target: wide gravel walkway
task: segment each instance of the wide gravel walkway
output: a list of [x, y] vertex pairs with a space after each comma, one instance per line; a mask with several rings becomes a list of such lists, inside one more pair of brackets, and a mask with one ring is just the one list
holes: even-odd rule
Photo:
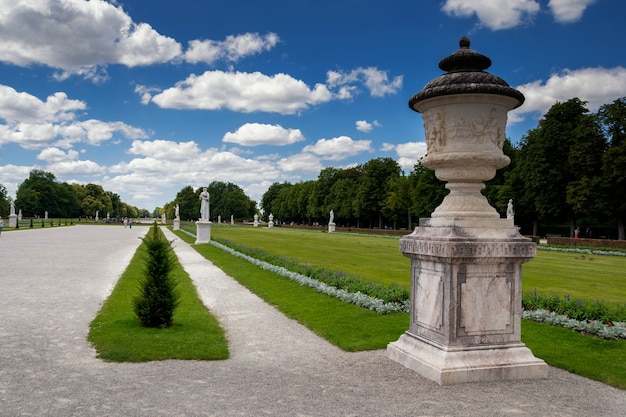
[[547, 380], [492, 383], [474, 383], [442, 387], [387, 359], [384, 350], [355, 353], [343, 352], [282, 315], [231, 279], [179, 239], [175, 243], [176, 253], [196, 284], [203, 300], [225, 327], [230, 345], [231, 359], [216, 362], [168, 361], [137, 364], [106, 363], [95, 358], [95, 352], [86, 340], [89, 324], [131, 258], [147, 227], [125, 228], [81, 225], [71, 227], [3, 232], [0, 239], [0, 416], [401, 416], [609, 416], [622, 417], [626, 415], [626, 392], [551, 367]]

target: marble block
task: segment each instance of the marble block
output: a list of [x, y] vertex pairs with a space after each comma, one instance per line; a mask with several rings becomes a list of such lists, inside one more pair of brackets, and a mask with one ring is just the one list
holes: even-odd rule
[[196, 239], [195, 243], [198, 244], [209, 243], [211, 239], [211, 222], [206, 220], [200, 220], [196, 222], [197, 231], [196, 232]]

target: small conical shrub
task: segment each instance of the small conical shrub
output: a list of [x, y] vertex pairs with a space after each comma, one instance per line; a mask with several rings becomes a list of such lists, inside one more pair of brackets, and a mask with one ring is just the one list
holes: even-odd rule
[[134, 311], [143, 327], [164, 328], [171, 326], [175, 309], [179, 302], [179, 295], [175, 288], [177, 283], [171, 275], [174, 260], [169, 243], [163, 236], [155, 223], [148, 235], [142, 239], [147, 248], [148, 253], [145, 262], [144, 276], [141, 282], [139, 295], [133, 301]]

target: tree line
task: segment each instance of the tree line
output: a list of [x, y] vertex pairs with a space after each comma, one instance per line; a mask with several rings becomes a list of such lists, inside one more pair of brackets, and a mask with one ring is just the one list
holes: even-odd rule
[[[54, 174], [40, 170], [32, 170], [27, 178], [17, 188], [15, 202], [16, 210], [21, 210], [24, 217], [43, 217], [47, 211], [49, 218], [63, 218], [94, 217], [97, 210], [102, 219], [108, 212], [112, 218], [119, 217], [149, 217], [149, 212], [123, 202], [118, 194], [104, 190], [102, 186], [95, 184], [69, 184], [65, 182], [58, 182]], [[0, 213], [9, 213], [9, 200], [6, 194], [6, 188], [0, 184]]]
[[[624, 240], [624, 220], [626, 213], [626, 97], [602, 106], [596, 113], [590, 113], [584, 101], [574, 98], [564, 102], [556, 102], [539, 122], [537, 127], [529, 131], [515, 147], [507, 139], [502, 150], [511, 160], [510, 165], [498, 171], [495, 178], [487, 182], [483, 192], [491, 204], [504, 216], [509, 199], [514, 199], [516, 223], [524, 234], [539, 235], [541, 226], [545, 230], [551, 226], [565, 226], [572, 237], [576, 228], [586, 227], [592, 234], [592, 228], [606, 227], [602, 232], [608, 237]], [[330, 209], [334, 211], [335, 223], [340, 226], [390, 228], [411, 228], [417, 219], [429, 216], [447, 193], [443, 183], [435, 178], [434, 171], [425, 168], [419, 160], [409, 174], [405, 175], [398, 164], [392, 158], [379, 158], [347, 169], [327, 168], [321, 171], [317, 179], [293, 184], [286, 182], [272, 184], [262, 198], [261, 207], [266, 218], [271, 212], [279, 223], [312, 224], [328, 222]]]

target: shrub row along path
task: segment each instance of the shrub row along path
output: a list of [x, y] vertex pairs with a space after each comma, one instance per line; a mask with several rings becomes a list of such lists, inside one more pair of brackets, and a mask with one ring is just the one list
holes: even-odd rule
[[[355, 353], [341, 351], [263, 302], [195, 252], [191, 246], [179, 240], [175, 240], [175, 252], [197, 285], [200, 296], [226, 329], [232, 358], [222, 361], [168, 361], [134, 364], [107, 363], [95, 358], [95, 352], [86, 340], [89, 324], [131, 258], [147, 228], [77, 226], [1, 233], [0, 242], [0, 416], [420, 416], [623, 416], [626, 409], [626, 392], [551, 367], [547, 380], [492, 383], [475, 383], [442, 387], [387, 359], [384, 350]], [[167, 230], [169, 240], [176, 237]]]

